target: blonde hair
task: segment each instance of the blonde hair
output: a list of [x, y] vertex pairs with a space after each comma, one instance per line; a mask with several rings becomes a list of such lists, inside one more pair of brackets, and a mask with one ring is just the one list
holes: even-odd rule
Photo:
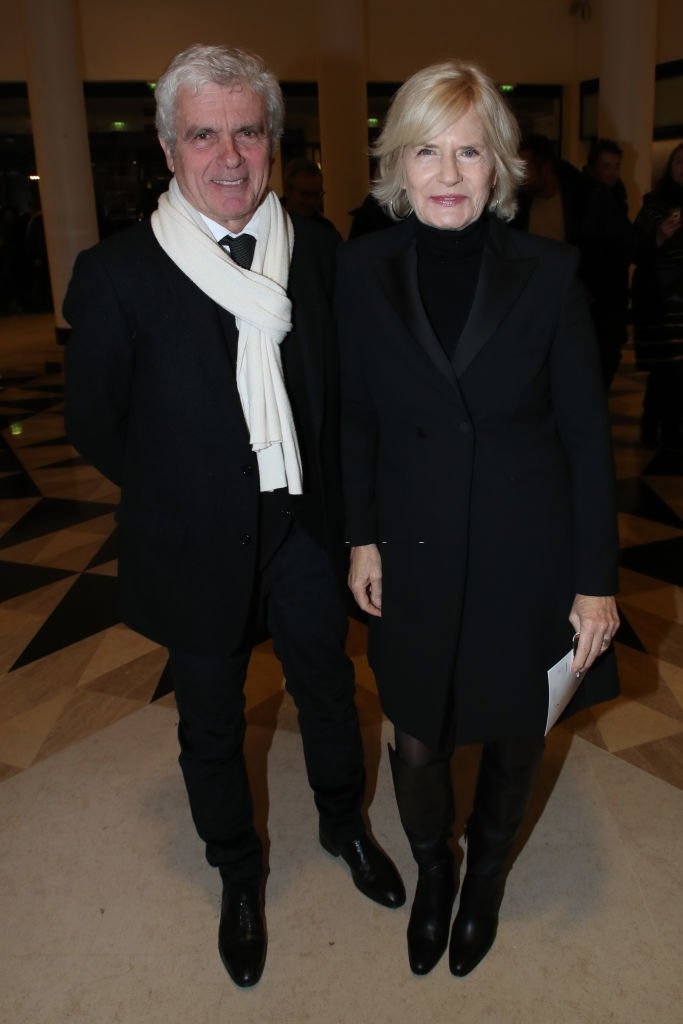
[[405, 148], [429, 141], [471, 110], [480, 118], [494, 160], [495, 180], [488, 209], [502, 219], [511, 220], [517, 209], [516, 192], [524, 177], [524, 162], [518, 157], [519, 129], [516, 120], [494, 82], [476, 65], [453, 59], [421, 69], [405, 82], [394, 96], [381, 133], [371, 152], [378, 160], [378, 174], [372, 186], [373, 195], [394, 220], [409, 216], [412, 210], [403, 182], [403, 155]]

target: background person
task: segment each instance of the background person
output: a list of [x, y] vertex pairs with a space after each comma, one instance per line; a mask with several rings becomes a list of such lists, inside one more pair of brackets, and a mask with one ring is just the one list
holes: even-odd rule
[[[538, 235], [575, 245], [580, 251], [579, 275], [589, 293], [591, 313], [598, 343], [603, 384], [607, 392], [615, 375], [626, 338], [626, 320], [628, 300], [628, 265], [633, 256], [634, 240], [623, 197], [617, 184], [610, 186], [591, 173], [581, 173], [570, 163], [557, 157], [552, 142], [543, 135], [528, 135], [521, 140], [519, 154], [525, 164], [524, 184], [519, 194], [519, 208], [514, 219], [514, 226]], [[613, 163], [608, 174], [597, 155], [595, 165], [603, 177], [613, 174]]]
[[298, 157], [288, 162], [283, 169], [283, 183], [284, 193], [282, 202], [288, 212], [311, 218], [323, 224], [334, 231], [337, 238], [341, 242], [341, 237], [331, 221], [323, 216], [324, 190], [322, 172], [318, 164], [305, 157]]
[[593, 328], [576, 272], [577, 253], [562, 244], [511, 230], [505, 223], [515, 212], [514, 192], [522, 176], [516, 123], [492, 81], [474, 66], [453, 60], [418, 71], [396, 94], [375, 151], [381, 162], [374, 194], [400, 223], [395, 229], [364, 236], [342, 248], [338, 278], [338, 316], [341, 329], [343, 470], [351, 560], [349, 583], [359, 606], [370, 615], [369, 654], [386, 714], [394, 724], [396, 747], [390, 757], [400, 816], [419, 870], [407, 936], [410, 967], [421, 975], [432, 968], [446, 948], [455, 888], [448, 838], [454, 817], [449, 758], [454, 744], [484, 742], [475, 799], [467, 830], [467, 867], [450, 941], [450, 970], [460, 976], [472, 970], [494, 942], [508, 858], [522, 819], [544, 743], [548, 695], [547, 670], [570, 649], [574, 631], [581, 633], [573, 670], [588, 673], [569, 711], [618, 694], [612, 638], [618, 626], [615, 602], [617, 544], [613, 473], [606, 411]]
[[598, 341], [604, 385], [608, 391], [620, 363], [622, 349], [626, 343], [629, 299], [629, 267], [635, 256], [636, 246], [636, 235], [628, 216], [628, 201], [626, 188], [621, 178], [622, 149], [613, 139], [599, 138], [592, 142], [583, 174], [588, 184], [587, 208], [599, 227], [596, 231], [588, 232], [582, 251], [581, 274], [591, 297], [591, 311]]
[[671, 153], [662, 176], [654, 190], [646, 195], [635, 223], [639, 244], [632, 286], [635, 346], [637, 364], [640, 369], [649, 371], [641, 422], [642, 441], [648, 446], [678, 449], [682, 447], [681, 427], [683, 415], [683, 234], [682, 225], [683, 203], [683, 143], [676, 146]]

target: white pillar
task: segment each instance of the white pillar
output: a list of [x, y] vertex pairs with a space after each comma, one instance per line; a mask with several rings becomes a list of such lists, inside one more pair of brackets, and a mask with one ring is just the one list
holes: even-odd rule
[[616, 139], [623, 148], [622, 176], [628, 192], [630, 213], [634, 216], [640, 207], [643, 193], [651, 189], [656, 51], [657, 0], [603, 0], [602, 23], [602, 41], [599, 96], [598, 129], [600, 136]]
[[28, 94], [44, 224], [58, 338], [66, 333], [66, 324], [60, 312], [76, 254], [98, 241], [98, 231], [81, 70], [80, 28], [75, 0], [21, 0], [24, 39], [28, 73]]
[[365, 0], [320, 0], [320, 51], [318, 72], [321, 157], [325, 191], [324, 211], [345, 238], [350, 225], [349, 211], [360, 204], [367, 193], [369, 185], [365, 48]]

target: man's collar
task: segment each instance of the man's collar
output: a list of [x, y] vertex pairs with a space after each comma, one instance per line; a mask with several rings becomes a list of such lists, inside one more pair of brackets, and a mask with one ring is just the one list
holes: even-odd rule
[[249, 221], [240, 232], [235, 232], [231, 231], [200, 212], [200, 215], [216, 240], [219, 241], [227, 235], [234, 237], [238, 234], [247, 233], [252, 234], [258, 241], [259, 230], [260, 206], [252, 216]]

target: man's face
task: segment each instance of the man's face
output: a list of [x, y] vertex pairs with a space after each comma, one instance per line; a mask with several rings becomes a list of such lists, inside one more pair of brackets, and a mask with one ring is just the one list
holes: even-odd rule
[[621, 159], [618, 154], [606, 152], [601, 152], [598, 156], [592, 168], [592, 176], [599, 182], [607, 186], [611, 187], [617, 184], [620, 176], [620, 167]]
[[288, 212], [309, 216], [313, 216], [322, 213], [323, 187], [322, 175], [316, 175], [303, 171], [294, 175], [286, 190], [286, 205]]
[[534, 153], [529, 150], [521, 149], [518, 156], [526, 163], [525, 172], [524, 189], [533, 196], [549, 198], [557, 192], [558, 186], [557, 177], [551, 162], [542, 160]]
[[169, 169], [173, 172], [184, 197], [195, 209], [235, 233], [239, 233], [246, 225], [266, 194], [271, 167], [271, 146], [266, 131], [264, 101], [257, 93], [238, 84], [226, 86], [210, 83], [205, 85], [196, 93], [186, 87], [179, 89], [176, 107], [176, 142], [173, 150], [161, 141]]

